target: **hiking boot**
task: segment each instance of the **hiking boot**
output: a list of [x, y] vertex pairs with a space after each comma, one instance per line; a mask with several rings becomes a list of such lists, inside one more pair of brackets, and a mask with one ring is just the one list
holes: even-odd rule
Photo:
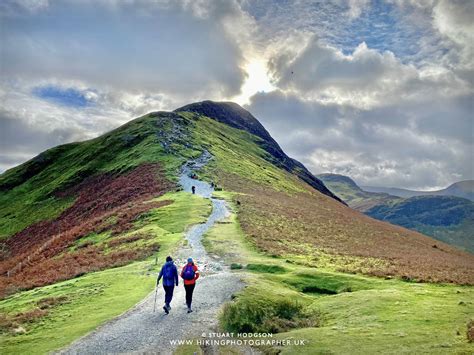
[[194, 311], [190, 308], [192, 307], [188, 307], [187, 313], [190, 313]]
[[168, 313], [169, 315], [169, 311], [167, 307], [165, 306], [167, 305], [163, 306], [163, 309], [167, 315]]

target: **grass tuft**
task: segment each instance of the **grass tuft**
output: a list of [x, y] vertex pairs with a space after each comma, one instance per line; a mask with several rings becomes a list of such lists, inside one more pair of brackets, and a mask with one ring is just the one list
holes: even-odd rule
[[474, 321], [472, 320], [470, 320], [467, 325], [467, 331], [466, 333], [468, 342], [470, 343], [474, 342]]
[[287, 271], [284, 267], [276, 265], [262, 264], [248, 264], [245, 269], [256, 272], [265, 273], [278, 274], [287, 272]]
[[278, 333], [302, 326], [317, 326], [319, 319], [315, 313], [310, 314], [305, 311], [306, 303], [299, 298], [289, 298], [283, 294], [271, 294], [267, 288], [264, 292], [261, 288], [252, 288], [252, 291], [248, 290], [233, 302], [224, 305], [220, 318], [221, 325], [228, 331], [236, 333]]

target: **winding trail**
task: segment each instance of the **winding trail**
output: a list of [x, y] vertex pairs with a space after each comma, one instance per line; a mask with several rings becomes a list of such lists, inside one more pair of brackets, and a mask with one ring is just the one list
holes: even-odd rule
[[[200, 338], [203, 332], [216, 331], [217, 323], [217, 314], [222, 304], [231, 299], [232, 294], [240, 290], [244, 285], [242, 281], [231, 274], [229, 268], [220, 261], [209, 256], [202, 245], [202, 237], [215, 223], [227, 217], [230, 213], [225, 201], [217, 199], [211, 197], [213, 189], [208, 183], [190, 178], [189, 173], [193, 170], [198, 169], [207, 163], [211, 156], [207, 151], [201, 157], [186, 164], [182, 169], [180, 177], [180, 183], [185, 191], [191, 192], [191, 186], [196, 186], [196, 194], [200, 195], [211, 200], [213, 207], [212, 212], [205, 223], [192, 226], [185, 235], [189, 245], [180, 251], [175, 261], [179, 269], [183, 266], [187, 257], [191, 256], [196, 261], [201, 273], [201, 278], [197, 281], [193, 299], [193, 305], [194, 313], [186, 314], [185, 295], [182, 279], [180, 285], [176, 288], [171, 305], [172, 309], [169, 315], [165, 315], [161, 308], [164, 298], [164, 292], [161, 285], [158, 290], [157, 312], [153, 314], [154, 291], [138, 304], [124, 314], [106, 323], [87, 335], [79, 339], [59, 353], [64, 354], [171, 354], [176, 347], [173, 341], [195, 338]], [[207, 349], [209, 353], [213, 353], [214, 349]]]

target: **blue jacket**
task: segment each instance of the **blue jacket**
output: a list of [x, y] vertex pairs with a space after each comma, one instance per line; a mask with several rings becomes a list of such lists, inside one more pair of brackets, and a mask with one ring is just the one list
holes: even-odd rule
[[163, 279], [163, 285], [166, 286], [171, 286], [175, 285], [178, 286], [178, 273], [177, 268], [173, 261], [168, 261], [170, 262], [167, 262], [163, 265], [159, 274], [157, 282], [159, 282], [162, 277]]

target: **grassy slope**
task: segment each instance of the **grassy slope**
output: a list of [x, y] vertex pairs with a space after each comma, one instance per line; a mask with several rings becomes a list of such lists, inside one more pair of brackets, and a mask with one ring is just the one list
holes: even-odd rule
[[74, 202], [71, 198], [63, 199], [56, 197], [54, 193], [76, 184], [85, 178], [92, 175], [109, 172], [118, 173], [124, 172], [143, 163], [161, 163], [165, 170], [168, 178], [175, 179], [177, 169], [188, 157], [199, 153], [178, 145], [179, 155], [166, 154], [156, 134], [158, 130], [163, 131], [169, 130], [170, 122], [165, 122], [164, 126], [157, 126], [156, 118], [146, 115], [130, 122], [102, 136], [88, 141], [60, 146], [48, 150], [24, 164], [9, 170], [0, 176], [0, 240], [9, 236], [23, 229], [33, 223], [47, 219], [53, 219]]
[[398, 200], [394, 203], [377, 205], [365, 211], [366, 214], [372, 217], [418, 231], [442, 241], [456, 246], [460, 248], [474, 253], [474, 202], [462, 198], [450, 196], [419, 196]]
[[[134, 120], [123, 126], [100, 137], [88, 141], [60, 146], [49, 150], [28, 162], [10, 170], [0, 176], [0, 239], [5, 239], [33, 223], [56, 217], [75, 201], [71, 198], [58, 198], [55, 193], [75, 185], [90, 176], [102, 173], [122, 174], [141, 164], [158, 162], [164, 169], [168, 179], [176, 182], [178, 169], [186, 160], [201, 154], [186, 142], [187, 125], [191, 122], [174, 114], [156, 115], [150, 114]], [[152, 267], [152, 259], [117, 268], [88, 274], [76, 279], [16, 294], [0, 302], [1, 353], [16, 353], [33, 352], [42, 353], [64, 345], [105, 321], [124, 311], [141, 299], [152, 289], [154, 277], [147, 274]], [[142, 243], [157, 243], [161, 246], [157, 256], [161, 259], [180, 244], [186, 226], [199, 222], [209, 213], [209, 202], [183, 193], [166, 194], [162, 198], [176, 201], [171, 205], [153, 210], [141, 216], [132, 230], [114, 237], [115, 240], [131, 238], [132, 243], [123, 244], [123, 248]], [[90, 243], [107, 245], [110, 233], [106, 231], [99, 234], [93, 233], [78, 240], [70, 249], [74, 250]], [[55, 305], [47, 309], [47, 315], [42, 315], [39, 307], [50, 298]], [[139, 240], [138, 235], [155, 236]], [[14, 336], [15, 330], [21, 335]]]
[[[259, 138], [244, 131], [236, 129], [215, 121], [206, 117], [200, 117], [195, 123], [196, 125], [193, 132], [195, 142], [201, 147], [210, 151], [215, 158], [205, 167], [203, 178], [220, 184], [224, 182], [219, 180], [220, 172], [224, 171], [228, 174], [235, 175], [242, 179], [247, 179], [259, 185], [264, 186], [271, 187], [279, 191], [286, 191], [292, 193], [305, 191], [298, 178], [276, 167], [263, 158], [269, 154], [256, 144]], [[181, 113], [186, 117], [193, 117], [192, 113]]]
[[[224, 257], [228, 263], [241, 264], [245, 268], [236, 271], [236, 277], [244, 277], [249, 285], [238, 296], [234, 302], [226, 306], [221, 316], [221, 325], [228, 331], [278, 331], [274, 339], [303, 339], [308, 343], [304, 346], [287, 346], [280, 349], [283, 354], [354, 353], [462, 353], [471, 353], [474, 349], [466, 340], [466, 324], [474, 312], [474, 287], [463, 286], [404, 282], [396, 279], [389, 280], [338, 273], [326, 268], [311, 268], [295, 264], [289, 259], [276, 258], [258, 252], [252, 243], [242, 232], [235, 214], [238, 210], [234, 205], [234, 213], [226, 223], [220, 223], [207, 233], [204, 244], [208, 250]], [[232, 203], [232, 194], [220, 193], [218, 195]], [[291, 311], [282, 313], [282, 308]], [[273, 352], [268, 347], [264, 351]]]
[[[41, 354], [61, 347], [92, 330], [105, 321], [122, 313], [131, 307], [144, 297], [153, 289], [158, 265], [154, 265], [154, 257], [144, 261], [136, 262], [126, 266], [88, 274], [78, 278], [16, 294], [0, 302], [0, 310], [2, 314], [11, 317], [21, 312], [26, 312], [36, 309], [38, 302], [49, 297], [67, 297], [65, 302], [50, 309], [49, 314], [30, 323], [19, 324], [26, 330], [25, 334], [15, 336], [11, 333], [0, 335], [0, 352], [4, 354], [34, 353]], [[154, 240], [160, 243], [160, 249], [156, 256], [161, 263], [165, 256], [172, 253], [182, 242], [183, 234], [187, 226], [204, 221], [210, 211], [209, 201], [183, 192], [168, 194], [160, 198], [174, 200], [173, 204], [153, 210], [136, 223], [135, 228], [126, 234], [149, 233], [155, 235]]]
[[434, 240], [417, 233], [369, 218], [310, 188], [293, 175], [276, 168], [264, 159], [266, 152], [254, 142], [259, 138], [206, 118], [200, 118], [196, 123], [196, 127], [193, 131], [196, 141], [211, 152], [215, 158], [206, 168], [202, 177], [215, 181], [229, 191], [240, 193], [238, 199], [243, 204], [238, 217], [245, 232], [260, 249], [272, 254], [302, 259], [307, 264], [323, 266], [331, 262], [335, 270], [340, 269], [379, 275], [388, 275], [426, 280], [436, 280], [473, 283], [474, 258], [447, 245], [438, 242], [437, 248], [433, 248]]

